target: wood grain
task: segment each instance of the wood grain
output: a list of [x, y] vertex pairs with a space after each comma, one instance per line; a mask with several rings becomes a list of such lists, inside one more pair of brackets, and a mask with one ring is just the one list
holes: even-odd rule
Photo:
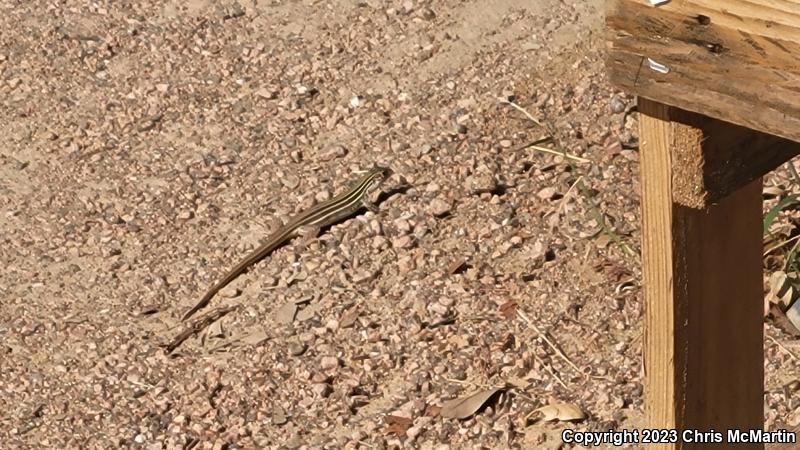
[[800, 153], [800, 144], [795, 142], [688, 111], [673, 106], [670, 110], [671, 141], [666, 148], [670, 148], [673, 167], [673, 201], [682, 205], [694, 208], [704, 208], [717, 202], [756, 179], [765, 175], [793, 157]]
[[[676, 145], [694, 145], [692, 152], [703, 155], [706, 141], [698, 138], [703, 132], [685, 125], [675, 126], [671, 118], [684, 112], [666, 105], [640, 98], [639, 103], [640, 113], [643, 242], [642, 246], [646, 309], [645, 326], [645, 348], [646, 412], [649, 428], [666, 428], [710, 430], [763, 428], [763, 347], [761, 245], [761, 178], [756, 179], [712, 206], [700, 209], [683, 206], [673, 201]], [[678, 444], [653, 447], [683, 449], [713, 448], [714, 444]], [[763, 445], [752, 444], [736, 446], [743, 449], [763, 449]]]
[[[800, 142], [800, 5], [797, 1], [783, 0], [690, 0], [672, 1], [656, 8], [641, 0], [609, 0], [606, 13], [608, 52], [607, 64], [610, 80], [623, 89], [663, 103]], [[669, 68], [669, 73], [660, 73], [649, 68], [647, 57]]]

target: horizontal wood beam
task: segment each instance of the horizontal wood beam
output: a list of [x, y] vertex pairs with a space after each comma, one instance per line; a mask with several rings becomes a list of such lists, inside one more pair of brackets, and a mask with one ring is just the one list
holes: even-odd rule
[[673, 163], [673, 202], [693, 208], [703, 208], [716, 203], [732, 193], [773, 170], [800, 152], [800, 143], [795, 142], [674, 107], [669, 107], [668, 125], [671, 129], [670, 135], [674, 142], [670, 142], [668, 147]]
[[663, 103], [792, 140], [800, 142], [800, 2], [792, 0], [673, 0], [654, 7], [646, 0], [609, 0], [606, 13], [608, 52], [607, 66], [611, 82], [623, 89]]

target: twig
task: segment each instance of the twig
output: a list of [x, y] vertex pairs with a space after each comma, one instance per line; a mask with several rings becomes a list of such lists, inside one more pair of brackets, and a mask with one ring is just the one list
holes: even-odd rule
[[792, 351], [787, 348], [777, 340], [773, 337], [768, 335], [766, 336], [795, 360], [798, 360], [798, 358]]
[[534, 140], [518, 146], [513, 149], [514, 153], [532, 146], [549, 142], [552, 142], [552, 136], [548, 135], [543, 136]]
[[526, 148], [531, 148], [538, 151], [542, 152], [556, 155], [561, 156], [567, 159], [582, 163], [588, 163], [592, 162], [591, 160], [574, 155], [570, 154], [565, 151], [560, 151], [543, 147], [536, 145], [531, 145]]
[[564, 354], [565, 353], [549, 339], [546, 334], [541, 331], [520, 309], [517, 309], [517, 315], [524, 321], [532, 328], [536, 331], [539, 336], [542, 337], [545, 342], [565, 361], [574, 369], [579, 373], [586, 375]]
[[196, 335], [206, 328], [232, 311], [238, 309], [238, 305], [214, 309], [201, 318], [199, 318], [182, 332], [178, 335], [168, 344], [164, 346], [166, 354], [170, 354], [182, 344], [186, 340], [190, 338], [191, 336]]
[[529, 119], [533, 122], [539, 126], [542, 126], [542, 124], [522, 107], [511, 101], [498, 97], [497, 98], [498, 101], [509, 105], [526, 115], [528, 119]]
[[573, 190], [579, 182], [581, 182], [583, 178], [583, 175], [580, 175], [576, 180], [570, 187], [567, 192], [562, 199], [557, 210], [559, 214], [563, 211], [564, 206], [566, 202]]
[[557, 375], [551, 366], [551, 365], [547, 364], [542, 360], [538, 356], [534, 355], [534, 359], [540, 363], [554, 378], [554, 379], [566, 389], [569, 389], [562, 379]]
[[538, 402], [533, 398], [527, 395], [522, 393], [520, 388], [512, 386], [508, 386], [507, 392], [513, 395], [517, 396], [526, 400], [535, 405], [540, 404], [540, 402]]

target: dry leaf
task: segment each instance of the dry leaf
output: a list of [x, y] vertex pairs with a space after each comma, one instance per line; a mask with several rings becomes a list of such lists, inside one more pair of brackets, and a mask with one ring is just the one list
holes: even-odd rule
[[534, 411], [542, 414], [544, 421], [551, 421], [555, 420], [564, 421], [574, 421], [586, 419], [586, 414], [576, 405], [569, 403], [556, 403], [558, 404], [547, 405], [537, 409]]
[[595, 240], [595, 245], [599, 248], [605, 248], [612, 242], [612, 238], [607, 234], [600, 234]]
[[604, 260], [593, 265], [595, 271], [604, 273], [612, 282], [620, 282], [628, 278], [632, 275], [628, 269], [610, 260]]
[[413, 423], [412, 419], [400, 416], [390, 415], [385, 415], [384, 419], [387, 425], [385, 432], [387, 434], [394, 434], [400, 437], [405, 437], [406, 433]]
[[276, 322], [283, 324], [290, 324], [294, 321], [298, 308], [297, 304], [293, 302], [289, 302], [280, 307], [276, 312]]
[[784, 271], [775, 271], [770, 277], [770, 291], [768, 297], [771, 303], [775, 303], [783, 310], [785, 310], [791, 302], [794, 290], [790, 280]]
[[767, 199], [772, 198], [783, 197], [786, 193], [785, 189], [778, 186], [764, 186], [762, 193], [763, 197]]
[[502, 316], [506, 319], [510, 319], [514, 317], [516, 313], [517, 306], [517, 302], [513, 300], [509, 300], [509, 301], [500, 306], [500, 312]]
[[770, 315], [773, 319], [774, 325], [786, 333], [794, 337], [800, 337], [800, 331], [786, 316], [782, 309], [776, 304], [772, 304], [770, 307]]
[[498, 392], [505, 388], [499, 387], [480, 391], [470, 396], [456, 399], [445, 402], [442, 406], [441, 415], [446, 418], [464, 419], [473, 415], [485, 405], [489, 399], [493, 397]]
[[465, 271], [468, 267], [467, 260], [462, 257], [460, 257], [449, 264], [447, 269], [447, 273], [451, 275]]
[[426, 417], [435, 417], [441, 414], [442, 407], [434, 405], [427, 405], [426, 407], [423, 415]]

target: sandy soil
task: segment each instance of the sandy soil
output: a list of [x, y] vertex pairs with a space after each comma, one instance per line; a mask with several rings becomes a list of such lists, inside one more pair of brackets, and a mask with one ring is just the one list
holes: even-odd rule
[[[632, 98], [614, 90], [604, 79], [601, 0], [282, 1], [220, 2], [191, 0], [183, 2], [0, 2], [0, 218], [0, 434], [4, 448], [92, 448], [201, 449], [246, 448], [562, 448], [559, 431], [639, 427], [642, 423], [641, 304], [639, 259], [637, 119]], [[361, 170], [376, 164], [390, 166], [396, 174], [385, 184], [378, 214], [365, 211], [324, 231], [317, 240], [289, 242], [232, 283], [201, 312], [230, 311], [167, 354], [163, 348], [190, 325], [179, 318], [227, 270], [292, 215], [345, 189]], [[792, 398], [797, 362], [770, 340], [766, 402], [768, 425], [800, 421], [797, 399]], [[452, 418], [452, 400], [504, 386], [467, 419]], [[587, 418], [544, 423], [535, 409], [560, 402], [576, 406]], [[783, 335], [769, 328], [783, 348], [798, 351]]]

